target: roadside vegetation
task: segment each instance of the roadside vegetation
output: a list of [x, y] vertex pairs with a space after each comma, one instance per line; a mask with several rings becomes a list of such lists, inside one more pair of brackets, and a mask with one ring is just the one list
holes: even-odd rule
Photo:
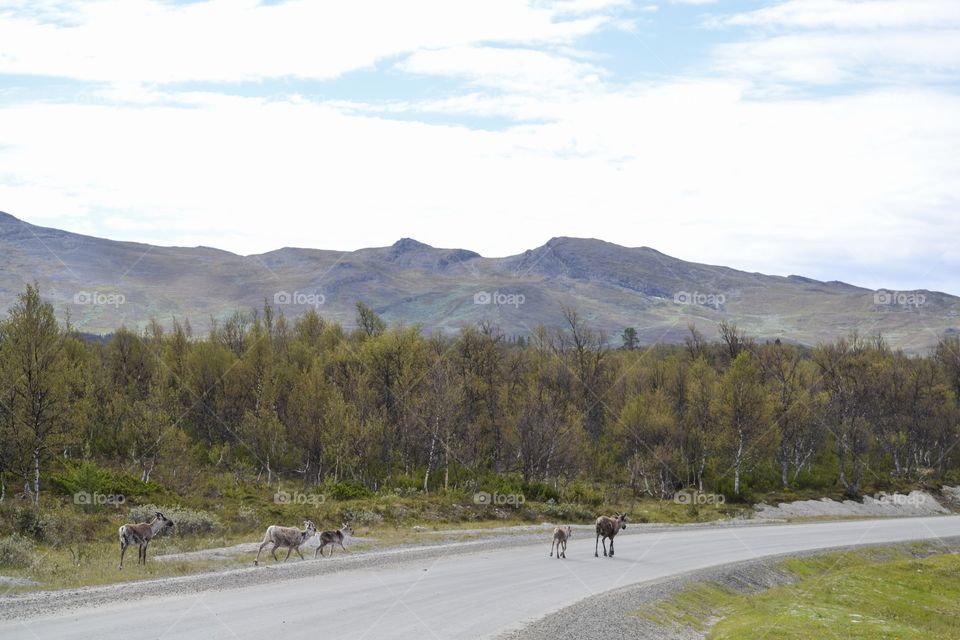
[[636, 614], [667, 627], [687, 627], [706, 633], [709, 640], [752, 638], [784, 639], [832, 638], [895, 639], [960, 638], [960, 554], [944, 553], [935, 546], [919, 545], [912, 548], [884, 548], [835, 553], [783, 562], [779, 567], [793, 582], [757, 593], [745, 593], [717, 584], [699, 585], [677, 593], [668, 600], [642, 609]]

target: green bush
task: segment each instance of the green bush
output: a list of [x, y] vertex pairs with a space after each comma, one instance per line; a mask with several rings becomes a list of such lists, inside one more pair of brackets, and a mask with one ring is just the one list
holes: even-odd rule
[[135, 496], [153, 496], [163, 491], [160, 486], [152, 482], [146, 483], [129, 475], [115, 472], [99, 466], [93, 462], [88, 460], [77, 462], [69, 462], [65, 464], [64, 471], [51, 475], [51, 485], [54, 490], [64, 495], [75, 496], [82, 494], [122, 495], [129, 499]]
[[560, 492], [553, 486], [544, 482], [532, 481], [523, 485], [523, 494], [528, 501], [546, 502], [550, 500], [557, 502], [561, 500]]
[[213, 533], [221, 529], [221, 523], [217, 517], [205, 511], [192, 509], [179, 506], [158, 506], [150, 504], [134, 507], [130, 512], [130, 520], [134, 522], [148, 522], [154, 519], [155, 512], [160, 511], [175, 524], [173, 532], [178, 535], [197, 535]]
[[482, 491], [504, 495], [519, 495], [524, 493], [524, 485], [521, 477], [517, 474], [493, 474], [485, 476], [481, 484]]
[[604, 503], [604, 496], [601, 492], [585, 484], [577, 482], [570, 485], [565, 492], [568, 499], [573, 502], [589, 505], [597, 507]]
[[0, 566], [9, 567], [25, 567], [30, 566], [35, 556], [35, 546], [31, 540], [19, 534], [15, 533], [14, 534], [0, 539]]
[[38, 538], [42, 537], [43, 529], [42, 519], [39, 510], [32, 506], [17, 507], [14, 516], [14, 533], [29, 537]]
[[340, 482], [328, 484], [325, 489], [327, 495], [335, 500], [345, 500], [362, 499], [370, 497], [374, 494], [363, 484], [352, 480], [345, 480]]

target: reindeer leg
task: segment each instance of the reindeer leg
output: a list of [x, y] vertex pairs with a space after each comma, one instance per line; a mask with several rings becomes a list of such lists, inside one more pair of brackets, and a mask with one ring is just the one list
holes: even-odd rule
[[598, 554], [599, 541], [600, 537], [599, 532], [596, 537], [595, 546], [595, 557], [599, 557]]
[[610, 548], [609, 557], [613, 557], [614, 555], [614, 538], [610, 538]]
[[315, 553], [315, 560], [319, 554], [320, 555], [323, 548], [323, 544], [322, 543], [316, 548]]
[[[608, 557], [606, 542], [607, 537], [603, 537], [602, 539], [602, 543], [604, 550], [604, 557]], [[611, 541], [611, 548], [612, 546], [612, 539]]]
[[285, 557], [284, 562], [286, 562], [289, 558], [293, 549], [293, 547], [288, 547], [288, 551]]
[[346, 551], [344, 546], [341, 541], [341, 543], [339, 543], [341, 547], [341, 548], [344, 552]]
[[[566, 542], [565, 540], [563, 543], [563, 547], [562, 556], [565, 560], [565, 558]], [[560, 555], [558, 552], [558, 557], [559, 559]]]
[[550, 553], [549, 556], [551, 557], [553, 556], [554, 546], [556, 542], [556, 540], [552, 540], [554, 541], [551, 541]]
[[120, 555], [120, 559], [119, 570], [123, 570], [123, 560], [124, 556], [127, 546], [123, 541], [121, 541], [120, 546], [121, 553]]
[[275, 561], [279, 562], [279, 559], [276, 554], [276, 550], [277, 546], [276, 543], [273, 543], [273, 547], [271, 549], [271, 553], [275, 560]]
[[143, 563], [145, 566], [146, 562], [147, 556], [148, 543], [143, 544]]
[[270, 542], [266, 541], [259, 546], [258, 552], [254, 562], [255, 566], [258, 566], [258, 562], [260, 554], [265, 546]]
[[295, 547], [296, 551], [301, 559], [302, 560], [304, 560], [305, 559], [301, 552], [299, 547]]

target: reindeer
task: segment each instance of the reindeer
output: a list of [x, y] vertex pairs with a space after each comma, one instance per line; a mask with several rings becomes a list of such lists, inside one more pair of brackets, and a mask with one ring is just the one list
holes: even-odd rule
[[276, 561], [280, 561], [275, 552], [278, 547], [286, 547], [288, 551], [283, 562], [288, 560], [293, 550], [297, 552], [301, 559], [305, 559], [300, 551], [299, 547], [318, 533], [316, 527], [312, 521], [306, 520], [302, 531], [294, 527], [287, 527], [272, 525], [268, 527], [253, 564], [258, 565], [260, 553], [267, 544], [272, 544], [271, 553]]
[[615, 513], [613, 517], [601, 516], [596, 520], [596, 532], [595, 557], [599, 557], [597, 547], [601, 539], [603, 538], [604, 556], [608, 557], [606, 545], [606, 541], [609, 537], [610, 543], [609, 557], [614, 557], [614, 538], [621, 529], [626, 529], [626, 524], [627, 520], [626, 515]]
[[315, 552], [315, 560], [318, 554], [322, 557], [324, 557], [322, 552], [324, 547], [329, 544], [332, 547], [329, 555], [331, 558], [334, 550], [334, 545], [338, 543], [345, 552], [343, 541], [347, 535], [353, 535], [352, 527], [348, 524], [343, 524], [340, 530], [332, 531], [324, 531], [319, 534], [320, 538], [320, 543]]
[[123, 570], [123, 561], [125, 552], [128, 546], [133, 543], [138, 544], [138, 565], [146, 563], [148, 543], [161, 531], [174, 526], [174, 522], [164, 516], [161, 512], [157, 510], [154, 520], [149, 523], [125, 524], [118, 529], [120, 544], [120, 559], [119, 570]]
[[553, 557], [554, 547], [556, 545], [557, 559], [564, 558], [565, 560], [565, 551], [567, 546], [567, 542], [572, 536], [572, 527], [568, 525], [561, 527], [556, 527], [554, 530], [553, 540], [551, 544], [551, 549], [550, 556]]

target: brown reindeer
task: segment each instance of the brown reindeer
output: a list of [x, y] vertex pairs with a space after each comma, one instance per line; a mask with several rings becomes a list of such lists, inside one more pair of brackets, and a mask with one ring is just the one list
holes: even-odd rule
[[260, 554], [266, 545], [272, 544], [271, 553], [276, 561], [280, 561], [275, 552], [278, 547], [286, 547], [288, 551], [283, 562], [288, 560], [292, 551], [296, 550], [301, 559], [305, 559], [298, 548], [317, 533], [316, 526], [312, 521], [306, 520], [304, 524], [304, 530], [300, 530], [294, 527], [287, 527], [272, 525], [268, 527], [254, 562], [257, 567]]
[[614, 538], [621, 529], [626, 529], [626, 524], [627, 520], [626, 515], [615, 513], [613, 517], [601, 516], [596, 520], [596, 532], [595, 557], [599, 557], [597, 548], [601, 539], [603, 538], [604, 556], [608, 557], [606, 545], [606, 539], [610, 540], [609, 558], [614, 556]]
[[328, 557], [332, 557], [334, 549], [334, 545], [338, 543], [345, 552], [343, 541], [347, 535], [353, 535], [352, 527], [348, 524], [343, 524], [340, 530], [332, 531], [324, 531], [319, 534], [320, 539], [320, 543], [315, 552], [315, 559], [319, 553], [319, 556], [324, 557], [322, 552], [324, 547], [329, 544], [331, 548], [330, 553]]
[[554, 530], [553, 540], [551, 544], [551, 549], [550, 556], [553, 557], [554, 547], [556, 547], [558, 561], [561, 557], [565, 559], [565, 551], [567, 546], [567, 542], [572, 536], [572, 527], [568, 525], [561, 527], [556, 527]]
[[174, 526], [174, 522], [164, 516], [161, 512], [157, 511], [154, 520], [149, 523], [125, 524], [119, 528], [120, 550], [121, 551], [119, 569], [123, 570], [123, 560], [126, 549], [129, 545], [134, 543], [138, 545], [138, 564], [145, 564], [147, 556], [147, 547], [150, 541], [161, 531]]

